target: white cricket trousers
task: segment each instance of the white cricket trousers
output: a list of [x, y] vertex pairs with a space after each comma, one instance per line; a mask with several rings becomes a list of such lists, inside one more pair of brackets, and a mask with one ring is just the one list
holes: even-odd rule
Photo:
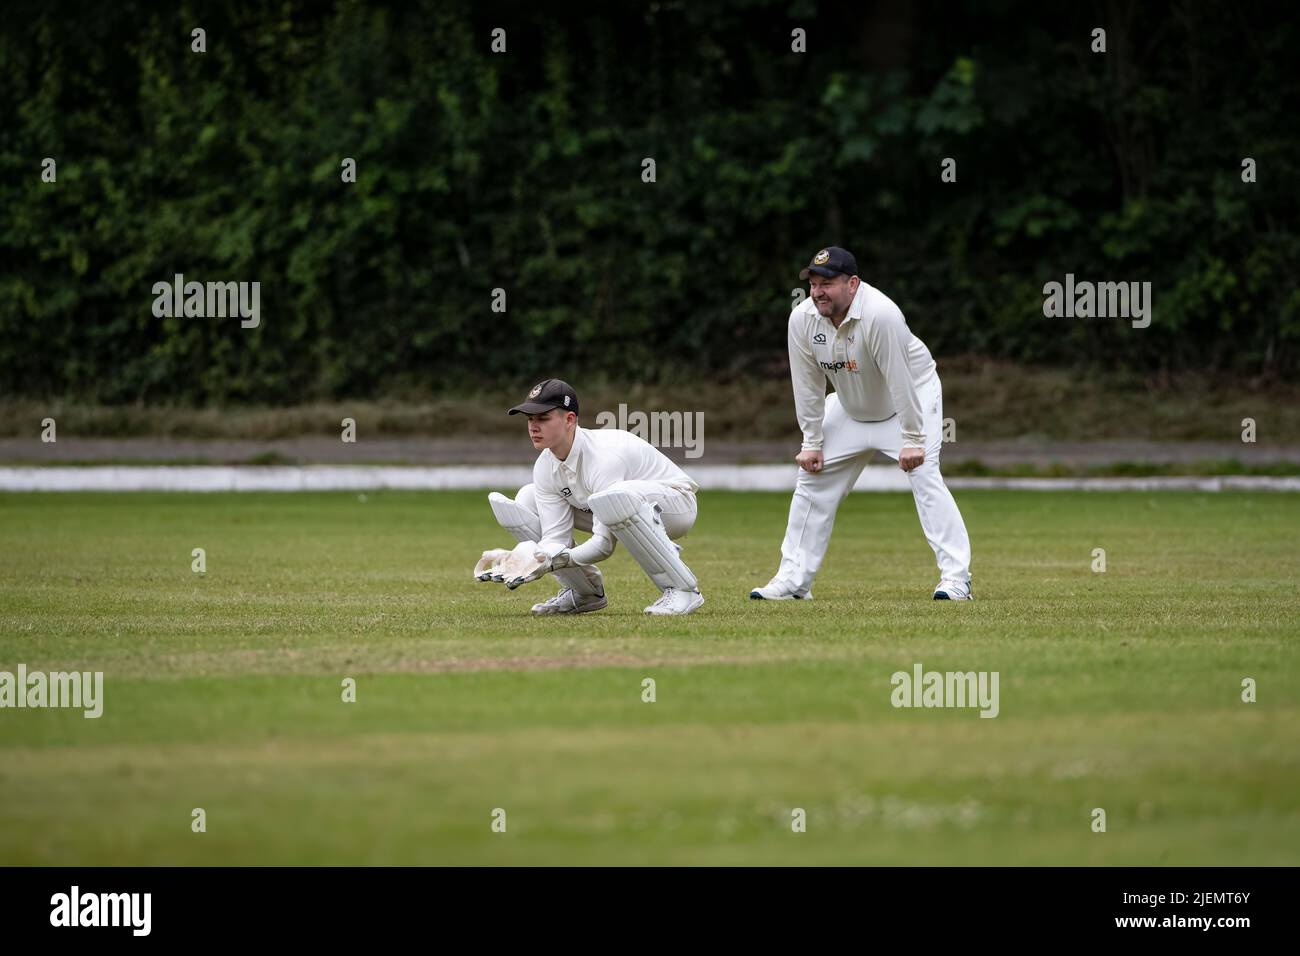
[[[796, 591], [809, 591], [826, 554], [838, 506], [852, 488], [875, 450], [897, 461], [903, 444], [899, 416], [880, 422], [859, 422], [846, 415], [836, 394], [827, 395], [823, 426], [823, 471], [814, 474], [799, 468], [777, 577]], [[935, 555], [941, 578], [970, 586], [971, 549], [966, 527], [956, 503], [941, 476], [939, 464], [943, 428], [942, 387], [937, 373], [930, 381], [918, 388], [927, 443], [924, 464], [907, 473], [924, 535]]]
[[[632, 479], [616, 482], [604, 490], [622, 490], [634, 492], [651, 504], [659, 506], [665, 529], [672, 540], [685, 536], [692, 528], [697, 516], [697, 502], [694, 494], [684, 492], [661, 481]], [[534, 485], [530, 483], [519, 489], [515, 502], [535, 515], [538, 511]], [[591, 533], [593, 525], [593, 516], [589, 509], [573, 507], [574, 529]]]

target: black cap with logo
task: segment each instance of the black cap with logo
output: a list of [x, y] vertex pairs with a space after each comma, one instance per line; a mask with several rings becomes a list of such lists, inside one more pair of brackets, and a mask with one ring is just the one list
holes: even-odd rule
[[799, 273], [799, 278], [806, 280], [811, 272], [827, 278], [833, 278], [841, 274], [851, 276], [859, 275], [856, 261], [852, 254], [840, 247], [832, 246], [823, 249], [816, 253], [809, 265]]
[[540, 414], [557, 407], [564, 411], [578, 412], [578, 402], [575, 390], [567, 383], [558, 379], [548, 379], [534, 386], [529, 392], [524, 402], [511, 408], [508, 414]]

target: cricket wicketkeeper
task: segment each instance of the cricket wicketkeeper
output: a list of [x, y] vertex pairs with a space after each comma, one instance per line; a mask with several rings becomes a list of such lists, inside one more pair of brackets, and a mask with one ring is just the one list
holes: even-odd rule
[[[541, 452], [534, 466], [533, 482], [520, 489], [514, 500], [494, 491], [488, 498], [497, 522], [521, 543], [513, 550], [485, 551], [474, 573], [479, 581], [499, 581], [511, 589], [552, 572], [563, 586], [557, 595], [531, 608], [538, 615], [583, 613], [607, 607], [602, 575], [595, 565], [610, 556], [620, 541], [663, 594], [644, 611], [657, 615], [690, 614], [704, 602], [694, 575], [679, 557], [680, 547], [672, 541], [687, 534], [695, 522], [697, 484], [661, 452], [636, 435], [617, 429], [586, 429], [578, 426], [578, 398], [570, 384], [551, 378], [533, 387], [525, 402], [510, 409], [508, 413], [527, 415], [529, 439]], [[591, 531], [590, 539], [575, 547], [573, 529]]]
[[[970, 600], [971, 547], [963, 518], [939, 471], [943, 418], [941, 383], [930, 351], [909, 329], [899, 308], [884, 294], [860, 280], [855, 258], [843, 248], [829, 247], [818, 251], [799, 277], [810, 282], [810, 297], [791, 312], [788, 325], [788, 351], [797, 420], [803, 433], [802, 448], [795, 460], [799, 467], [778, 571], [768, 584], [750, 591], [753, 599], [807, 599], [828, 546], [837, 509], [876, 450], [897, 461], [910, 480], [921, 528], [935, 555], [941, 579], [932, 596], [937, 600]], [[832, 382], [834, 394], [826, 395], [826, 381]]]

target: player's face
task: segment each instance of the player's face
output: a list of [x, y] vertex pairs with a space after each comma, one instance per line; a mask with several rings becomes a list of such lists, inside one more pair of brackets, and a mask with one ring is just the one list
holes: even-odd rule
[[845, 313], [851, 303], [858, 286], [858, 278], [840, 275], [830, 279], [814, 274], [809, 276], [810, 296], [821, 315], [831, 317]]
[[541, 450], [551, 448], [561, 443], [566, 433], [568, 413], [562, 413], [556, 409], [551, 409], [544, 413], [528, 415], [528, 434], [536, 450]]

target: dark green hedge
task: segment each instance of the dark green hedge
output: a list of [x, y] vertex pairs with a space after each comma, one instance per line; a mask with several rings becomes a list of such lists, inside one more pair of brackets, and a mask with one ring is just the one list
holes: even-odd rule
[[[289, 401], [566, 376], [645, 380], [783, 374], [784, 328], [798, 269], [819, 246], [835, 241], [855, 251], [867, 279], [894, 297], [938, 356], [969, 352], [1033, 362], [1142, 370], [1206, 368], [1287, 374], [1300, 366], [1297, 25], [1284, 6], [1276, 19], [1239, 2], [1103, 6], [932, 2], [841, 5], [740, 0], [638, 4], [237, 2], [182, 8], [96, 1], [11, 8], [0, 30], [0, 392], [117, 401]], [[1152, 281], [1155, 321], [1142, 331], [1121, 320], [1044, 319], [1041, 287], [1070, 271], [1081, 279]], [[153, 317], [151, 286], [180, 272], [188, 279], [261, 282], [262, 326], [245, 332], [234, 319]], [[1091, 27], [1107, 27], [1108, 53], [1090, 53]], [[358, 183], [340, 182], [341, 158], [357, 159]], [[44, 156], [58, 160], [57, 184], [40, 182]], [[792, 28], [807, 29], [807, 54], [790, 52]], [[507, 30], [507, 54], [490, 53], [490, 31]], [[957, 158], [957, 183], [939, 182], [945, 156]], [[507, 289], [508, 312], [490, 311], [492, 288]], [[207, 53], [190, 52], [192, 28], [207, 30]], [[1244, 156], [1258, 162], [1258, 183], [1241, 182]], [[657, 183], [641, 182], [642, 158], [657, 160]]]

